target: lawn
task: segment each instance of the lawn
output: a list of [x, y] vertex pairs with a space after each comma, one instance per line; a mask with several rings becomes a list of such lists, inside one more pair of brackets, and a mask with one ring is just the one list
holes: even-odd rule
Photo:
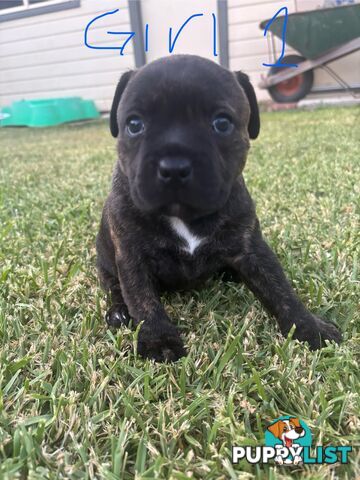
[[350, 457], [350, 464], [330, 467], [323, 465], [301, 467], [253, 466], [243, 461], [238, 465], [231, 465], [231, 445], [263, 445], [266, 426], [279, 415], [297, 415], [312, 429], [314, 445], [359, 445], [359, 285], [358, 281], [360, 162], [359, 110], [350, 108], [263, 113], [263, 127], [259, 139], [253, 143], [245, 174], [266, 238], [276, 252], [301, 298], [314, 312], [339, 325], [345, 340], [339, 348], [331, 344], [319, 352], [310, 352], [306, 345], [281, 338], [276, 326], [245, 286], [212, 279], [202, 291], [168, 295], [164, 300], [169, 314], [181, 331], [190, 355], [175, 364], [155, 364], [135, 356], [136, 333], [128, 329], [109, 331], [102, 318], [107, 302], [97, 283], [94, 245], [102, 206], [109, 187], [115, 156], [115, 145], [105, 122], [40, 130], [2, 128], [0, 135], [0, 479], [187, 479], [235, 479], [336, 478], [347, 479], [360, 477], [359, 454], [355, 448]]

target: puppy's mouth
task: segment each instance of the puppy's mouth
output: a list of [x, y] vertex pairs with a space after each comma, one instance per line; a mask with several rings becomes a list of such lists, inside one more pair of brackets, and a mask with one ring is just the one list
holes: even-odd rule
[[191, 221], [211, 214], [221, 209], [229, 196], [224, 192], [220, 192], [221, 194], [214, 202], [214, 199], [206, 201], [185, 201], [181, 198], [170, 198], [164, 200], [161, 198], [150, 202], [145, 200], [137, 188], [135, 188], [132, 195], [135, 205], [142, 211], [157, 215], [175, 216], [185, 221]]
[[172, 204], [171, 204], [162, 208], [164, 214], [171, 216], [173, 216], [180, 217], [184, 210], [185, 209], [184, 206], [179, 203], [174, 203]]
[[177, 203], [171, 203], [171, 204], [161, 207], [158, 210], [159, 214], [169, 216], [174, 216], [179, 218], [185, 221], [195, 220], [195, 219], [205, 215], [206, 213], [195, 209], [189, 206], [183, 204]]
[[285, 440], [286, 447], [290, 448], [291, 447], [293, 443], [293, 439], [289, 438], [285, 436], [284, 438]]

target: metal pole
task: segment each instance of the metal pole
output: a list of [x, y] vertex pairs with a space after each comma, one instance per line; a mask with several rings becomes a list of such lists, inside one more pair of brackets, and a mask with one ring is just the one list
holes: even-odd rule
[[229, 68], [229, 47], [228, 24], [228, 4], [227, 0], [217, 0], [217, 13], [218, 17], [219, 37], [219, 55], [220, 63], [224, 68]]
[[134, 48], [135, 66], [138, 68], [146, 64], [146, 59], [144, 43], [144, 39], [143, 30], [144, 28], [142, 19], [141, 6], [140, 0], [128, 0], [128, 4], [130, 17], [131, 29], [135, 33], [134, 42]]

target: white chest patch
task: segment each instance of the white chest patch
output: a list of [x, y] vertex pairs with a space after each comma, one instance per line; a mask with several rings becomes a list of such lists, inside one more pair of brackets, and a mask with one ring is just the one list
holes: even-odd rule
[[188, 253], [193, 254], [196, 248], [203, 242], [204, 238], [200, 238], [192, 234], [187, 226], [181, 219], [177, 217], [172, 216], [168, 217], [172, 228], [178, 236], [186, 242], [186, 246], [183, 247]]

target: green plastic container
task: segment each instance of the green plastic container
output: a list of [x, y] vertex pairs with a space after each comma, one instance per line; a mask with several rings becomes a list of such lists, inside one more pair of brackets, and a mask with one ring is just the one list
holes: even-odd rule
[[61, 98], [34, 100], [25, 100], [14, 102], [11, 106], [0, 109], [0, 126], [18, 126], [41, 127], [47, 127], [69, 122], [99, 118], [100, 115], [93, 101], [91, 100], [84, 100], [80, 97], [70, 97], [66, 98]]

